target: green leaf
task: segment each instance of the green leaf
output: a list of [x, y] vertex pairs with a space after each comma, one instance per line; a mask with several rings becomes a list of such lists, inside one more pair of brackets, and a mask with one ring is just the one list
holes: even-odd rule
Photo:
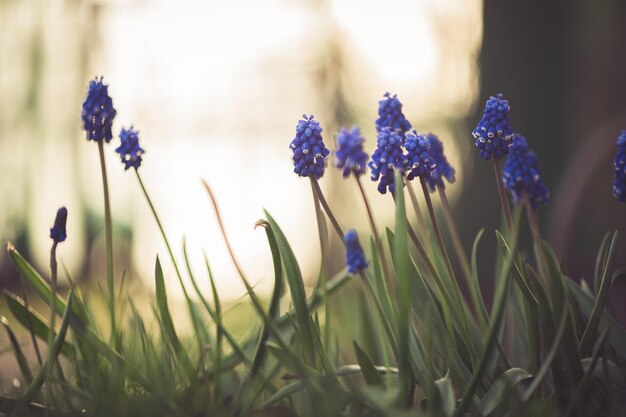
[[607, 232], [604, 237], [597, 255], [595, 267], [594, 272], [594, 283], [595, 293], [598, 294], [601, 285], [603, 272], [606, 264], [607, 258], [607, 253], [608, 245], [611, 240], [611, 238], [615, 234], [612, 232]]
[[[28, 329], [32, 326], [33, 331], [38, 338], [47, 343], [50, 329], [49, 326], [44, 319], [31, 308], [27, 308], [23, 300], [17, 296], [11, 293], [7, 290], [4, 290], [5, 299], [7, 306], [13, 315], [23, 327]], [[65, 357], [73, 357], [75, 353], [74, 347], [67, 342], [64, 342], [61, 352]], [[52, 337], [56, 338], [56, 333], [53, 331]]]
[[514, 387], [522, 381], [532, 377], [532, 375], [526, 371], [520, 368], [511, 368], [504, 372], [496, 381], [482, 398], [478, 406], [483, 415], [487, 415], [491, 413], [506, 399], [503, 395], [506, 386]]
[[471, 258], [471, 274], [473, 290], [472, 292], [474, 300], [474, 303], [478, 311], [475, 311], [480, 322], [485, 326], [488, 320], [488, 311], [486, 305], [482, 296], [480, 282], [478, 272], [477, 257], [478, 245], [484, 233], [484, 229], [481, 229], [476, 236], [472, 245]]
[[443, 412], [445, 416], [451, 416], [453, 415], [456, 403], [456, 399], [452, 382], [448, 374], [447, 373], [444, 377], [435, 381], [435, 385], [440, 398], [441, 399]]
[[72, 291], [70, 291], [67, 303], [67, 307], [64, 312], [58, 334], [49, 349], [47, 357], [38, 373], [27, 389], [24, 395], [20, 400], [16, 409], [21, 410], [27, 404], [31, 402], [43, 384], [46, 376], [48, 375], [62, 348], [69, 325], [72, 314]]
[[313, 330], [306, 299], [306, 295], [301, 271], [294, 254], [284, 234], [278, 225], [269, 213], [265, 211], [268, 221], [274, 234], [285, 269], [287, 281], [290, 290], [293, 306], [295, 310], [295, 316], [302, 338], [302, 344], [305, 355], [305, 362], [309, 363], [313, 363], [314, 356], [313, 343]]
[[167, 301], [167, 296], [162, 268], [158, 256], [156, 257], [155, 273], [156, 303], [165, 339], [170, 343], [173, 351], [179, 359], [189, 380], [193, 382], [194, 376], [194, 372], [192, 364], [187, 354], [185, 349], [183, 349], [174, 327]]
[[4, 316], [0, 316], [0, 321], [5, 328], [9, 338], [15, 356], [22, 375], [25, 381], [29, 384], [33, 381], [33, 376], [28, 364], [27, 360], [14, 333], [11, 328], [8, 321]]
[[597, 331], [597, 328], [608, 300], [609, 291], [612, 283], [611, 279], [617, 246], [617, 230], [612, 235], [608, 248], [605, 260], [601, 268], [602, 272], [599, 289], [596, 295], [596, 299], [589, 320], [585, 329], [579, 345], [579, 349], [582, 354], [589, 352]]
[[384, 386], [383, 380], [381, 376], [376, 369], [371, 359], [367, 353], [360, 347], [356, 341], [353, 341], [353, 345], [355, 350], [357, 361], [362, 371], [365, 382], [368, 386], [375, 385]]
[[[598, 324], [598, 329], [601, 333], [610, 328], [608, 339], [609, 344], [623, 357], [626, 357], [626, 331], [612, 315], [606, 311], [602, 311], [599, 323]], [[569, 278], [567, 278], [566, 281], [568, 287], [584, 314], [590, 317], [593, 311], [594, 301], [590, 296], [583, 291], [579, 285]]]

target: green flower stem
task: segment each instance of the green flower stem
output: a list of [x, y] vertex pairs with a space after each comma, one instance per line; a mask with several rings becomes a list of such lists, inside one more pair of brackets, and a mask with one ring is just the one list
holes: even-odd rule
[[538, 219], [537, 218], [535, 210], [531, 203], [527, 193], [523, 192], [522, 198], [525, 206], [527, 218], [535, 246], [536, 247], [537, 261], [539, 269], [543, 271], [543, 276], [548, 277], [549, 273], [548, 265], [543, 252], [543, 246]]
[[105, 221], [105, 243], [106, 261], [107, 283], [107, 290], [109, 297], [109, 307], [111, 330], [111, 338], [117, 347], [118, 341], [118, 337], [116, 328], [115, 309], [114, 273], [113, 249], [112, 236], [112, 222], [108, 184], [104, 151], [103, 142], [101, 139], [98, 144], [103, 186]]
[[463, 313], [463, 307], [466, 303], [464, 298], [461, 293], [455, 274], [452, 267], [451, 262], [444, 243], [440, 229], [437, 222], [434, 209], [428, 188], [424, 179], [420, 177], [420, 182], [423, 192], [432, 224], [439, 247], [444, 259], [450, 278], [458, 304], [463, 322], [463, 328], [466, 333], [468, 344], [471, 345], [471, 339], [469, 336], [469, 325], [467, 320], [467, 316]]
[[[321, 210], [319, 197], [318, 197], [314, 183], [320, 188], [315, 177], [309, 177], [311, 184], [316, 215], [318, 231], [320, 243], [321, 260], [320, 269], [320, 277], [319, 284], [323, 289], [323, 299], [325, 319], [324, 334], [324, 342], [328, 345], [331, 336], [330, 331], [330, 322], [331, 318], [330, 311], [330, 306], [328, 302], [327, 291], [328, 272], [327, 267], [328, 234], [325, 222], [323, 222], [323, 214]], [[343, 240], [342, 236], [340, 239]]]
[[[54, 303], [56, 299], [57, 289], [58, 263], [57, 265], [56, 252], [58, 242], [54, 241], [51, 248], [50, 257], [50, 264], [51, 276], [50, 280], [51, 288], [51, 295], [49, 304], [50, 310], [49, 329], [47, 341], [47, 345], [50, 353], [51, 351], [50, 347], [52, 346], [54, 339], [54, 333], [56, 316], [56, 312], [54, 307]], [[46, 376], [45, 374], [47, 403], [53, 398], [52, 394], [51, 383], [52, 367], [49, 367]]]
[[392, 294], [397, 295], [397, 286], [393, 280], [382, 242], [377, 229], [372, 209], [359, 176], [355, 176], [356, 181], [363, 201], [365, 206], [368, 219], [372, 232], [377, 250], [379, 254], [384, 274], [387, 282], [387, 286], [391, 288]]
[[[469, 262], [462, 245], [460, 237], [445, 190], [445, 187], [438, 186], [437, 188], [442, 206], [445, 221], [446, 221], [455, 252], [461, 264], [467, 287], [470, 291], [476, 316], [479, 320], [483, 321], [483, 316], [479, 313], [481, 296], [480, 296], [478, 288], [473, 284], [471, 276], [471, 270]], [[484, 325], [487, 323], [481, 323]]]
[[135, 168], [134, 170], [143, 193], [150, 208], [159, 229], [174, 268], [190, 311], [191, 316], [193, 321], [194, 314], [192, 310], [192, 303], [183, 281], [181, 273], [172, 251], [169, 241], [153, 203], [148, 193], [137, 169]]
[[322, 192], [321, 188], [318, 183], [317, 179], [311, 178], [311, 184], [313, 188], [315, 194], [320, 203], [324, 209], [332, 225], [339, 237], [343, 243], [344, 232], [339, 224]]
[[502, 209], [505, 217], [509, 233], [510, 234], [513, 229], [513, 222], [511, 212], [504, 185], [502, 177], [502, 161], [500, 160], [492, 159], [492, 161], [496, 178], [497, 187]]
[[420, 207], [417, 197], [413, 189], [408, 182], [405, 182], [409, 195], [416, 217], [419, 229], [421, 234], [425, 241], [425, 246], [429, 254], [432, 253], [431, 238], [430, 229], [426, 227], [426, 226]]

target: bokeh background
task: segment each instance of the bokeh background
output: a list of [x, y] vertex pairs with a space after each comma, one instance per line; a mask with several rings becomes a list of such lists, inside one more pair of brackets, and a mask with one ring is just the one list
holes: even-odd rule
[[[102, 188], [96, 144], [87, 142], [81, 129], [80, 110], [90, 78], [103, 74], [118, 113], [113, 131], [132, 125], [139, 129], [145, 153], [142, 175], [179, 255], [185, 238], [193, 268], [201, 270], [206, 252], [224, 298], [236, 300], [244, 293], [228, 257], [200, 179], [210, 182], [219, 200], [226, 225], [241, 262], [261, 291], [272, 284], [271, 260], [264, 234], [252, 228], [266, 207], [283, 227], [309, 280], [317, 275], [320, 256], [309, 181], [294, 176], [288, 147], [301, 114], [313, 114], [322, 123], [327, 144], [332, 150], [335, 132], [342, 126], [359, 125], [367, 139], [367, 151], [374, 151], [377, 102], [386, 91], [400, 95], [406, 115], [418, 131], [438, 133], [457, 172], [457, 182], [448, 188], [466, 249], [482, 227], [487, 231], [480, 253], [484, 286], [489, 291], [499, 207], [492, 165], [479, 159], [470, 134], [489, 95], [501, 92], [510, 100], [512, 128], [526, 136], [537, 155], [552, 198], [540, 211], [543, 234], [552, 243], [571, 277], [589, 279], [603, 234], [616, 227], [626, 239], [626, 209], [611, 196], [612, 160], [618, 131], [626, 126], [626, 2], [616, 0], [572, 1], [389, 0], [364, 2], [353, 0], [100, 0], [0, 0], [0, 241], [11, 241], [44, 272], [48, 269], [49, 233], [57, 207], [69, 207], [68, 239], [59, 249], [63, 280], [98, 282], [104, 278]], [[105, 148], [112, 196], [116, 276], [151, 286], [156, 254], [166, 259], [165, 249], [133, 173], [124, 171], [114, 151], [118, 138]], [[321, 183], [342, 225], [367, 232], [366, 219], [353, 182], [343, 180], [337, 170], [329, 168]], [[381, 223], [392, 223], [392, 202], [371, 185], [367, 188]], [[0, 287], [12, 288], [20, 281], [3, 250], [0, 256]], [[339, 242], [333, 241], [332, 271], [341, 270], [343, 254]], [[611, 308], [624, 318], [625, 312], [618, 287]], [[174, 295], [178, 289], [169, 262], [163, 262]], [[626, 267], [626, 243], [619, 245], [617, 266]]]

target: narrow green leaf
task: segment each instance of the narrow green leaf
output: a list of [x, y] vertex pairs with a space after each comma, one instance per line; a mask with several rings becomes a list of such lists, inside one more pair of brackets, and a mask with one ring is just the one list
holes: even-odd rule
[[487, 415], [493, 412], [502, 402], [505, 398], [503, 395], [506, 386], [514, 387], [522, 381], [533, 377], [532, 375], [526, 371], [520, 368], [511, 368], [504, 372], [496, 381], [482, 398], [478, 406], [483, 415]]
[[0, 321], [5, 328], [7, 333], [17, 362], [21, 372], [22, 376], [29, 385], [33, 380], [33, 376], [28, 364], [27, 360], [14, 333], [11, 328], [8, 321], [4, 316], [0, 316]]
[[596, 299], [590, 317], [579, 344], [579, 349], [583, 354], [587, 353], [590, 349], [596, 334], [597, 328], [608, 299], [609, 291], [612, 283], [611, 279], [617, 246], [617, 230], [612, 235], [608, 248], [605, 262], [602, 268], [602, 272], [599, 289], [596, 295]]
[[189, 380], [193, 382], [194, 376], [194, 372], [192, 364], [187, 354], [185, 349], [183, 349], [174, 327], [167, 301], [167, 296], [162, 268], [157, 255], [155, 269], [155, 277], [156, 297], [157, 307], [165, 338], [170, 343], [173, 351], [179, 359]]
[[357, 361], [362, 371], [363, 377], [367, 385], [375, 385], [384, 386], [383, 380], [381, 376], [376, 369], [371, 359], [367, 353], [360, 347], [356, 341], [353, 341], [353, 345], [355, 350]]
[[456, 399], [452, 382], [448, 374], [444, 376], [444, 377], [434, 382], [436, 387], [442, 403], [442, 410], [445, 416], [451, 416], [453, 415], [456, 403]]
[[473, 287], [472, 292], [474, 300], [474, 303], [478, 311], [476, 311], [477, 316], [484, 328], [488, 320], [488, 311], [482, 295], [478, 271], [477, 258], [478, 246], [484, 233], [484, 229], [481, 229], [476, 236], [472, 245], [471, 258], [471, 271], [472, 285]]
[[303, 339], [302, 344], [305, 355], [305, 359], [307, 363], [312, 363], [314, 357], [313, 344], [313, 330], [308, 308], [307, 309], [306, 295], [301, 271], [294, 254], [284, 234], [278, 225], [269, 213], [265, 211], [268, 221], [274, 234], [285, 269], [287, 281], [290, 291], [296, 319]]
[[72, 314], [72, 292], [69, 293], [67, 304], [68, 308], [64, 312], [58, 334], [49, 349], [47, 357], [38, 373], [27, 389], [24, 395], [20, 400], [16, 409], [21, 410], [27, 404], [31, 402], [43, 384], [46, 376], [49, 375], [50, 370], [56, 361], [64, 342]]
[[607, 254], [608, 245], [614, 232], [607, 232], [604, 237], [597, 255], [595, 267], [594, 272], [594, 286], [596, 295], [598, 293], [601, 285], [603, 271], [606, 264]]
[[[45, 320], [30, 307], [27, 310], [25, 303], [17, 296], [11, 293], [7, 290], [4, 290], [6, 304], [10, 311], [20, 324], [26, 328], [32, 327], [33, 331], [38, 338], [47, 343], [50, 329]], [[74, 347], [67, 342], [64, 342], [61, 352], [65, 357], [72, 357], [75, 353]], [[56, 333], [53, 331], [52, 337], [56, 338]]]

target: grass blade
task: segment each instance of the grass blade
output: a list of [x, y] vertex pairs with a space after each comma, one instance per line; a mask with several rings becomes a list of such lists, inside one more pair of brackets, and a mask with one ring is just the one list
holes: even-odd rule
[[0, 321], [5, 328], [9, 338], [14, 354], [22, 375], [25, 381], [29, 384], [33, 381], [33, 376], [28, 364], [27, 360], [14, 333], [11, 328], [8, 321], [4, 316], [0, 316]]

